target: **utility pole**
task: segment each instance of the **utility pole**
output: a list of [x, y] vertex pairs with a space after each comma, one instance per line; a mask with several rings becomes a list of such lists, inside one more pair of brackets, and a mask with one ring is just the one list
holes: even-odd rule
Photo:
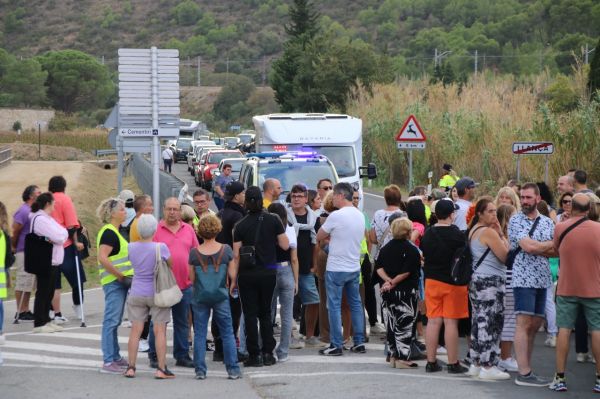
[[475, 50], [474, 65], [474, 70], [475, 76], [478, 72], [478, 50]]
[[262, 62], [262, 86], [265, 86], [266, 84], [266, 56], [263, 55]]
[[200, 87], [201, 85], [201, 58], [199, 55], [197, 58], [197, 86]]
[[226, 84], [228, 83], [229, 67], [229, 57], [227, 57], [226, 62]]
[[596, 48], [589, 49], [589, 47], [587, 43], [586, 42], [584, 53], [584, 60], [585, 64], [589, 64], [589, 54], [596, 50], [594, 49]]
[[435, 48], [434, 55], [434, 67], [437, 67], [438, 54], [438, 50], [439, 49]]

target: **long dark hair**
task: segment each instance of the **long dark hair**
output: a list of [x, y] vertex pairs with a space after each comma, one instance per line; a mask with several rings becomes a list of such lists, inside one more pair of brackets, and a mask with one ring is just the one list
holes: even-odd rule
[[468, 227], [468, 233], [479, 221], [479, 214], [483, 213], [486, 209], [487, 207], [490, 203], [494, 203], [494, 199], [490, 196], [483, 196], [478, 199], [475, 205], [475, 208], [474, 215]]
[[54, 198], [52, 194], [53, 193], [47, 192], [39, 195], [36, 199], [31, 206], [31, 211], [35, 213], [36, 212], [40, 210], [43, 210], [46, 206], [54, 201]]
[[282, 222], [285, 228], [286, 227], [288, 222], [287, 217], [287, 212], [285, 208], [282, 204], [278, 203], [272, 203], [268, 206], [267, 211], [270, 213], [278, 215]]
[[421, 224], [426, 227], [427, 225], [425, 206], [421, 200], [412, 200], [407, 203], [406, 210], [408, 218], [413, 222], [417, 222]]

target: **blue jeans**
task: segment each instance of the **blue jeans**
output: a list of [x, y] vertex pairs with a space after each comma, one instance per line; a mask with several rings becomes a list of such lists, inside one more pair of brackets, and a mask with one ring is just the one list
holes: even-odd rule
[[225, 201], [224, 200], [223, 198], [217, 197], [215, 196], [213, 199], [214, 203], [218, 210], [221, 210], [224, 206]]
[[[280, 305], [281, 329], [280, 342], [276, 350], [277, 358], [282, 359], [288, 356], [290, 342], [292, 329], [294, 292], [294, 276], [290, 265], [277, 269], [277, 278], [273, 298], [273, 302], [276, 307], [277, 298], [279, 298]], [[276, 308], [272, 318], [275, 318], [276, 312]]]
[[359, 290], [359, 277], [360, 271], [352, 272], [334, 272], [326, 271], [325, 281], [327, 292], [327, 301], [330, 329], [330, 337], [331, 345], [337, 348], [342, 348], [343, 342], [341, 316], [341, 310], [342, 294], [345, 290], [351, 313], [351, 318], [354, 335], [354, 345], [358, 345], [364, 343], [365, 318]]
[[101, 335], [101, 344], [103, 355], [103, 360], [105, 364], [120, 360], [121, 356], [119, 352], [118, 335], [118, 328], [122, 319], [128, 290], [129, 289], [118, 281], [115, 281], [102, 286], [105, 297], [105, 307]]
[[[182, 290], [183, 296], [180, 302], [173, 306], [171, 308], [173, 323], [173, 357], [177, 360], [189, 357], [189, 351], [188, 332], [189, 330], [188, 315], [192, 298], [192, 288], [190, 287]], [[151, 323], [148, 340], [149, 342], [149, 357], [156, 356], [155, 339], [153, 328], [153, 323]]]
[[2, 333], [3, 329], [4, 310], [3, 302], [1, 298], [0, 301], [0, 333]]
[[206, 341], [209, 316], [212, 308], [213, 316], [218, 326], [223, 344], [224, 361], [228, 373], [239, 373], [240, 371], [237, 361], [237, 354], [235, 338], [233, 333], [232, 320], [229, 301], [228, 299], [212, 305], [198, 304], [192, 302], [194, 329], [194, 361], [196, 373], [201, 372], [206, 374], [207, 368], [205, 359], [206, 351]]

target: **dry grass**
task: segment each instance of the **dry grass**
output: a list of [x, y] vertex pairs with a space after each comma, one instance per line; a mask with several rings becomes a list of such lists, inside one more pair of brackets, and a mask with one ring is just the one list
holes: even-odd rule
[[87, 152], [91, 152], [96, 149], [104, 149], [109, 148], [108, 137], [108, 132], [100, 129], [85, 130], [58, 132], [45, 131], [38, 137], [38, 132], [22, 132], [20, 136], [13, 132], [0, 132], [0, 143], [10, 143], [17, 142], [33, 144], [38, 144], [39, 137], [41, 140], [41, 144], [44, 145], [70, 147], [76, 148]]
[[[571, 167], [586, 169], [594, 180], [600, 179], [600, 120], [599, 105], [582, 102], [579, 109], [566, 114], [553, 114], [543, 102], [542, 95], [552, 78], [544, 74], [526, 81], [519, 81], [511, 77], [477, 76], [460, 89], [458, 85], [429, 85], [427, 80], [413, 80], [403, 79], [394, 84], [374, 87], [373, 97], [364, 92], [359, 92], [347, 111], [362, 118], [364, 122], [365, 156], [377, 162], [384, 184], [391, 182], [403, 184], [407, 181], [407, 156], [405, 151], [399, 154], [395, 147], [394, 136], [410, 113], [416, 116], [427, 137], [427, 149], [414, 152], [415, 184], [426, 184], [427, 171], [434, 171], [434, 185], [444, 162], [448, 162], [462, 175], [469, 175], [484, 183], [484, 190], [490, 190], [504, 184], [507, 180], [516, 176], [516, 159], [512, 153], [512, 142], [517, 141], [551, 141], [555, 143], [555, 154], [550, 157], [550, 183]], [[522, 180], [542, 181], [544, 176], [544, 156], [528, 156], [522, 160]]]

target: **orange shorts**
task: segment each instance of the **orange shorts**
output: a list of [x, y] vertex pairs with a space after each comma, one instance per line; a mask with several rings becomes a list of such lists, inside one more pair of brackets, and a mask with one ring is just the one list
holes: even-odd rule
[[468, 306], [468, 286], [459, 286], [448, 284], [440, 281], [429, 279], [425, 279], [425, 301], [428, 319], [437, 318], [460, 319], [469, 317]]

